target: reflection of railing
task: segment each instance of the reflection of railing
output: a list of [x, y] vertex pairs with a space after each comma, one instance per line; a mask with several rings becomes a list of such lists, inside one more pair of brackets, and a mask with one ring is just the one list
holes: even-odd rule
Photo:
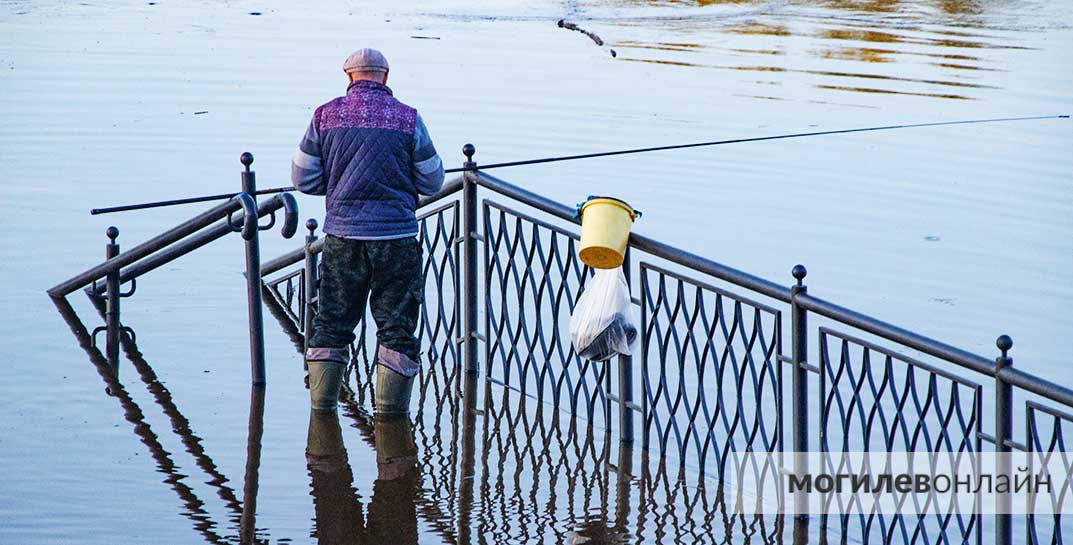
[[[123, 409], [125, 418], [133, 425], [133, 431], [146, 446], [157, 466], [157, 470], [165, 475], [164, 480], [176, 493], [184, 505], [183, 515], [191, 520], [196, 531], [209, 543], [222, 544], [231, 541], [220, 533], [220, 525], [212, 519], [204, 501], [199, 498], [171, 454], [166, 450], [141, 409], [113, 371], [114, 367], [93, 343], [91, 335], [66, 298], [56, 298], [53, 302], [106, 385], [108, 394], [117, 399]], [[156, 402], [170, 419], [173, 432], [179, 437], [187, 452], [193, 456], [197, 464], [211, 479], [204, 482], [217, 490], [218, 495], [233, 514], [231, 521], [237, 523], [243, 518], [244, 506], [238, 500], [233, 489], [227, 485], [228, 481], [205, 451], [199, 438], [190, 427], [189, 422], [176, 406], [168, 389], [160, 382], [131, 339], [123, 337], [125, 351]], [[258, 388], [254, 387], [255, 400]]]
[[[282, 230], [283, 238], [291, 238], [298, 228], [298, 207], [294, 197], [284, 192], [258, 204], [255, 196], [256, 192], [255, 173], [249, 169], [254, 159], [250, 153], [243, 153], [240, 159], [245, 168], [241, 174], [242, 191], [229, 200], [206, 211], [123, 253], [115, 242], [119, 232], [114, 226], [107, 229], [109, 243], [106, 248], [106, 261], [48, 290], [48, 294], [57, 301], [84, 286], [91, 297], [103, 297], [106, 305], [107, 358], [114, 373], [118, 373], [119, 346], [121, 335], [126, 332], [120, 323], [120, 299], [134, 294], [137, 278], [232, 232], [240, 232], [245, 242], [245, 249], [252, 380], [254, 384], [263, 384], [265, 380], [261, 287], [261, 268], [258, 231], [270, 229], [276, 224], [276, 212], [282, 208], [285, 212]], [[268, 224], [260, 227], [257, 220], [266, 215], [271, 216]], [[131, 290], [122, 294], [120, 285], [131, 282]], [[242, 210], [242, 218], [233, 218], [233, 213]]]
[[[1008, 337], [999, 338], [1000, 355], [993, 361], [809, 295], [803, 266], [793, 267], [794, 285], [777, 284], [635, 233], [631, 235], [626, 267], [639, 309], [642, 335], [635, 355], [607, 363], [585, 362], [572, 351], [567, 330], [568, 316], [591, 271], [577, 260], [575, 210], [478, 170], [467, 145], [466, 173], [423, 206], [462, 193], [460, 198], [421, 215], [429, 293], [421, 327], [429, 380], [455, 381], [463, 374], [465, 387], [450, 394], [475, 401], [475, 376], [485, 369], [485, 445], [515, 451], [518, 459], [540, 460], [539, 449], [553, 446], [561, 429], [568, 438], [555, 452], [575, 451], [571, 463], [611, 464], [599, 440], [616, 434], [623, 449], [634, 442], [634, 413], [641, 414], [642, 479], [651, 517], [663, 501], [682, 501], [711, 528], [711, 517], [723, 517], [726, 528], [745, 528], [768, 539], [782, 532], [782, 517], [736, 522], [727, 507], [710, 505], [696, 493], [709, 486], [720, 504], [732, 491], [703, 484], [709, 477], [719, 484], [741, 466], [741, 453], [805, 452], [815, 447], [837, 461], [841, 453], [872, 448], [929, 449], [939, 452], [980, 452], [985, 441], [994, 451], [1028, 450], [1041, 459], [1064, 451], [1065, 432], [1073, 420], [1057, 408], [1073, 408], [1073, 390], [1013, 368]], [[956, 514], [945, 518], [882, 514], [857, 527], [846, 517], [823, 517], [818, 532], [852, 535], [866, 541], [959, 542], [993, 534], [998, 543], [1012, 543], [1014, 517], [996, 514], [992, 527], [978, 516]], [[316, 288], [297, 271], [265, 282], [301, 329], [307, 328]], [[363, 327], [354, 351], [359, 375], [357, 397], [360, 404], [371, 403], [372, 367]], [[1024, 532], [1034, 542], [1062, 538], [1064, 520], [1029, 517]], [[319, 253], [319, 244], [313, 243], [265, 264], [266, 277]], [[1014, 439], [1014, 390], [1024, 397], [1026, 421], [1023, 443]], [[794, 537], [810, 535], [802, 502], [796, 508]], [[479, 188], [513, 200], [519, 207], [478, 199]], [[1036, 499], [1057, 505], [1069, 495], [1069, 483], [1057, 483], [1054, 497]], [[675, 483], [692, 476], [700, 478], [699, 489], [679, 491]], [[531, 471], [567, 472], [565, 464], [530, 466]], [[804, 472], [804, 457], [779, 462]], [[474, 413], [478, 406], [466, 401], [463, 410]], [[995, 413], [991, 423], [983, 416], [989, 407]], [[789, 428], [792, 444], [783, 442]]]

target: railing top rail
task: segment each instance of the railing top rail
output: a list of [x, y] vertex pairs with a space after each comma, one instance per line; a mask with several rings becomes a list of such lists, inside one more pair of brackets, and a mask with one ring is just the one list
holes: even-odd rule
[[1063, 419], [1067, 421], [1073, 422], [1073, 414], [1053, 408], [1054, 407], [1047, 406], [1035, 401], [1030, 400], [1026, 402], [1026, 407], [1029, 413], [1035, 411], [1039, 411], [1059, 419]]
[[995, 373], [995, 365], [994, 361], [942, 342], [932, 339], [805, 293], [797, 295], [797, 303], [806, 309], [858, 329], [887, 339], [908, 347], [956, 364], [982, 374], [993, 377]]
[[422, 208], [439, 201], [457, 192], [461, 191], [463, 184], [463, 176], [458, 176], [445, 182], [439, 191], [433, 195], [419, 198], [418, 208]]
[[1023, 390], [1036, 394], [1069, 407], [1073, 407], [1073, 391], [1069, 388], [1011, 366], [1005, 366], [997, 373], [1004, 381]]

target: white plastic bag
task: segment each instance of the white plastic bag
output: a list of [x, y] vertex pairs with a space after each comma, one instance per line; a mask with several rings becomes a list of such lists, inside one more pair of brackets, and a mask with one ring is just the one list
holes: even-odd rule
[[573, 310], [570, 329], [574, 349], [582, 358], [594, 361], [606, 361], [617, 355], [632, 355], [632, 347], [637, 337], [637, 328], [628, 286], [621, 268], [613, 269], [596, 269], [594, 275], [588, 282]]

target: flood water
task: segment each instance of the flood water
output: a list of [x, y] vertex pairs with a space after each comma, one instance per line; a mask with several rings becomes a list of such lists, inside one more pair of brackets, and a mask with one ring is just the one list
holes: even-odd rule
[[[232, 236], [145, 276], [123, 307], [123, 323], [137, 331], [137, 345], [126, 345], [120, 384], [103, 380], [86, 335], [102, 322], [81, 292], [57, 309], [44, 290], [103, 259], [106, 226], [118, 225], [126, 249], [195, 214], [201, 205], [90, 217], [92, 207], [238, 190], [241, 151], [252, 151], [261, 187], [288, 185], [289, 159], [315, 107], [344, 91], [341, 63], [351, 50], [372, 45], [392, 60], [391, 85], [397, 97], [419, 108], [447, 164], [461, 164], [461, 144], [472, 141], [482, 163], [612, 149], [904, 123], [1068, 113], [1073, 109], [1073, 31], [1066, 2], [956, 0], [632, 1], [220, 2], [0, 2], [0, 213], [4, 313], [0, 319], [0, 543], [238, 542], [242, 535], [273, 543], [342, 542], [454, 543], [685, 542], [712, 535], [713, 511], [662, 511], [636, 481], [617, 479], [615, 449], [541, 428], [514, 428], [510, 415], [479, 414], [477, 428], [493, 439], [464, 450], [457, 400], [429, 388], [415, 416], [416, 428], [368, 419], [358, 400], [343, 406], [338, 420], [310, 417], [300, 354], [280, 323], [266, 313], [269, 387], [251, 402], [241, 241]], [[997, 334], [1013, 336], [1015, 365], [1066, 385], [1073, 332], [1073, 122], [1053, 120], [850, 134], [521, 167], [496, 175], [567, 204], [596, 193], [621, 196], [645, 212], [637, 231], [789, 286], [794, 263], [807, 264], [809, 292], [977, 353], [992, 355]], [[265, 260], [299, 246], [272, 231], [261, 238]], [[244, 497], [256, 488], [256, 526], [241, 529]], [[321, 201], [299, 196], [303, 216], [323, 217]], [[604, 45], [555, 24], [562, 18], [600, 36]], [[740, 535], [767, 536], [769, 529], [749, 529]]]

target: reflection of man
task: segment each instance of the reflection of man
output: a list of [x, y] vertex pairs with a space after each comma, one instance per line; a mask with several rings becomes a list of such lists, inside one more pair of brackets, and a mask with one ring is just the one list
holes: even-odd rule
[[387, 86], [388, 62], [379, 51], [364, 48], [352, 54], [343, 65], [350, 82], [346, 94], [318, 107], [295, 155], [292, 167], [292, 183], [300, 192], [326, 196], [325, 237], [317, 314], [306, 354], [312, 406], [318, 410], [334, 410], [355, 327], [364, 315], [367, 301], [377, 328], [377, 412], [407, 412], [413, 377], [419, 370], [419, 343], [415, 336], [424, 289], [418, 225], [415, 214], [419, 194], [432, 195], [441, 188], [444, 176], [442, 164], [423, 121], [415, 109], [397, 100]]
[[346, 449], [342, 441], [340, 425], [336, 413], [311, 411], [307, 439], [307, 466], [311, 476], [316, 525], [315, 536], [320, 544], [355, 544], [368, 542], [364, 535], [365, 527], [362, 508], [355, 495], [352, 485], [352, 472], [348, 462]]
[[311, 411], [306, 452], [314, 502], [316, 527], [315, 536], [320, 544], [389, 544], [408, 545], [418, 543], [415, 499], [420, 482], [411, 424], [407, 417], [377, 418], [374, 428], [378, 470], [378, 477], [373, 486], [373, 493], [366, 518], [353, 486], [353, 478], [337, 415], [331, 412]]
[[375, 425], [375, 440], [377, 455], [378, 478], [374, 484], [373, 498], [368, 511], [368, 531], [373, 543], [414, 544], [418, 542], [415, 499], [420, 483], [420, 473], [417, 467], [417, 455], [410, 419], [404, 416], [377, 417]]

